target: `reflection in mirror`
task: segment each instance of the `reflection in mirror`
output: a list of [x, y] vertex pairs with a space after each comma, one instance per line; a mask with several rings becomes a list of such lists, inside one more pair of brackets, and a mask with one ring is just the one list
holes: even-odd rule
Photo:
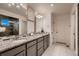
[[19, 19], [7, 16], [1, 15], [0, 16], [0, 36], [4, 36], [17, 35], [19, 34]]

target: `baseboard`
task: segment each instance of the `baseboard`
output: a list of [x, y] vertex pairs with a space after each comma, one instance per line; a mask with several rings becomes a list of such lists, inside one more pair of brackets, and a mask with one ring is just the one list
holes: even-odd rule
[[69, 46], [67, 43], [61, 42], [54, 42], [57, 43], [66, 45], [66, 47], [70, 47]]

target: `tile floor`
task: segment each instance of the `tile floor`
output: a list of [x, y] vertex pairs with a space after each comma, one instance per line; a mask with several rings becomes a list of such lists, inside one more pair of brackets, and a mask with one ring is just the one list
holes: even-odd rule
[[47, 49], [42, 56], [76, 56], [75, 52], [68, 47], [65, 46], [67, 45], [61, 44], [55, 43], [57, 44], [54, 44]]

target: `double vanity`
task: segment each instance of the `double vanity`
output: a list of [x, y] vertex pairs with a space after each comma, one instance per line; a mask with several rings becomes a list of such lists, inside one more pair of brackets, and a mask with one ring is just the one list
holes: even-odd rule
[[36, 34], [29, 36], [21, 36], [14, 40], [13, 39], [0, 41], [0, 56], [41, 56], [48, 47], [49, 45], [49, 34], [47, 33], [39, 33], [41, 34]]

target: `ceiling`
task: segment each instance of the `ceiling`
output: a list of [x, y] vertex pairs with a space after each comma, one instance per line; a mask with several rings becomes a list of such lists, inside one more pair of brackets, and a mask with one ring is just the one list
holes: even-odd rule
[[37, 3], [39, 4], [35, 3], [37, 4], [33, 3], [35, 4], [28, 4], [38, 12], [41, 13], [46, 13], [51, 12], [55, 14], [65, 14], [70, 13], [71, 9], [73, 5], [73, 3], [54, 3], [54, 6], [52, 8], [49, 3]]
[[21, 7], [22, 8], [17, 8], [13, 6], [12, 7], [8, 6], [8, 3], [0, 3], [0, 9], [3, 9], [17, 14], [24, 16], [26, 16], [26, 13], [25, 15], [26, 10]]
[[[30, 3], [26, 4], [26, 3], [23, 5], [28, 5], [33, 8], [36, 12], [43, 14], [45, 14], [51, 12], [54, 14], [69, 14], [73, 5], [73, 3], [54, 3], [54, 6], [52, 8], [49, 3]], [[21, 7], [22, 8], [9, 7], [7, 3], [0, 3], [0, 8], [4, 9], [8, 11], [10, 11], [17, 14], [24, 16], [26, 16], [25, 12], [27, 11]]]

